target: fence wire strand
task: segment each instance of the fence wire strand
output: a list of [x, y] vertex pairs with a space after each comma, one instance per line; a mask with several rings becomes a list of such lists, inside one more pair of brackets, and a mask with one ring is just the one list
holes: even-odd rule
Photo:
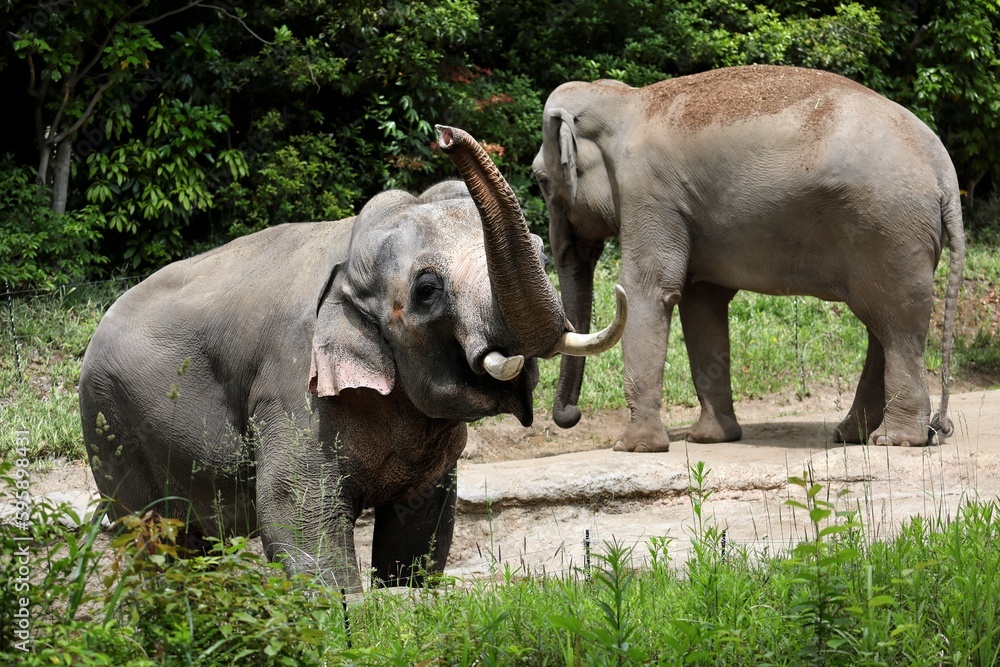
[[13, 294], [10, 288], [9, 282], [5, 281], [5, 286], [6, 292], [10, 333], [13, 345], [15, 357], [15, 368], [19, 382], [23, 382], [23, 376], [21, 368], [20, 354], [13, 313]]

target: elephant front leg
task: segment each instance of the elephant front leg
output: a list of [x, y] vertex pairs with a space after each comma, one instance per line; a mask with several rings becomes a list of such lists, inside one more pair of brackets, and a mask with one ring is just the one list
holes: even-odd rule
[[614, 451], [637, 452], [665, 452], [669, 450], [669, 437], [662, 425], [660, 414], [662, 399], [663, 375], [673, 305], [680, 299], [678, 293], [667, 299], [639, 294], [639, 290], [633, 290], [628, 293], [637, 295], [630, 299], [630, 312], [622, 342], [624, 362], [624, 390], [630, 414], [629, 421], [624, 433], [614, 444]]
[[453, 466], [442, 478], [430, 486], [411, 493], [401, 502], [376, 507], [372, 554], [373, 582], [379, 586], [419, 586], [424, 583], [426, 575], [443, 572], [452, 541], [457, 490], [457, 466]]
[[261, 512], [261, 534], [263, 548], [269, 560], [281, 563], [289, 575], [301, 573], [317, 574], [331, 587], [344, 588], [348, 592], [360, 592], [362, 588], [354, 542], [354, 521], [344, 513], [339, 512], [323, 524], [313, 519], [296, 518], [290, 523], [274, 515], [293, 516], [311, 511], [321, 515], [325, 514], [318, 505], [305, 503], [301, 505], [283, 504], [277, 512]]
[[680, 316], [694, 384], [701, 408], [700, 419], [689, 430], [686, 438], [689, 442], [705, 443], [738, 441], [742, 436], [742, 429], [737, 421], [734, 410], [731, 383], [730, 344], [728, 322], [728, 306], [737, 290], [705, 282], [688, 282], [679, 305]]
[[275, 449], [260, 454], [257, 469], [257, 497], [258, 519], [264, 550], [270, 560], [282, 563], [289, 574], [306, 573], [317, 574], [331, 586], [353, 592], [361, 592], [362, 586], [355, 549], [354, 536], [355, 515], [343, 492], [341, 479], [336, 465], [307, 455], [313, 450], [304, 445], [305, 452], [298, 451], [282, 452]]

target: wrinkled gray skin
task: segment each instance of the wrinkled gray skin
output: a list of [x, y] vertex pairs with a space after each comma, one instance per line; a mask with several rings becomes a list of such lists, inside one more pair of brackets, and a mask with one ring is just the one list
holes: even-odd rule
[[[630, 296], [631, 309], [623, 339], [625, 392], [631, 418], [614, 449], [628, 451], [667, 451], [670, 442], [660, 420], [662, 378], [672, 307], [678, 305], [702, 414], [686, 437], [693, 442], [735, 441], [743, 434], [733, 409], [727, 315], [729, 302], [739, 289], [779, 295], [807, 295], [846, 303], [868, 329], [869, 348], [853, 405], [836, 432], [841, 441], [920, 446], [934, 441], [923, 357], [931, 310], [933, 273], [945, 243], [952, 250], [945, 314], [943, 377], [947, 385], [955, 308], [965, 255], [958, 184], [949, 155], [933, 132], [904, 108], [845, 78], [819, 71], [785, 67], [753, 66], [718, 70], [635, 89], [616, 81], [566, 83], [553, 92], [545, 105], [543, 143], [533, 165], [549, 210], [550, 238], [567, 315], [577, 331], [586, 331], [591, 317], [594, 267], [607, 237], [619, 235], [622, 255], [621, 283]], [[565, 428], [574, 425], [585, 360], [563, 357], [554, 410], [554, 421]], [[949, 432], [946, 385], [934, 427]]]
[[[538, 238], [530, 236], [512, 192], [475, 141], [455, 129], [454, 157], [468, 183], [447, 181], [416, 197], [394, 190], [372, 198], [357, 217], [341, 221], [280, 225], [164, 268], [122, 296], [106, 313], [86, 352], [79, 386], [83, 431], [97, 484], [115, 517], [150, 507], [167, 516], [192, 519], [192, 535], [260, 534], [268, 557], [282, 560], [291, 572], [318, 572], [335, 586], [361, 588], [353, 537], [354, 522], [364, 508], [375, 507], [372, 563], [379, 584], [420, 582], [412, 563], [434, 573], [444, 568], [452, 536], [456, 462], [465, 445], [468, 421], [507, 412], [530, 425], [538, 356], [548, 355], [567, 327], [559, 298], [541, 267]], [[526, 357], [522, 372], [507, 382], [483, 373], [482, 357], [490, 350]]]

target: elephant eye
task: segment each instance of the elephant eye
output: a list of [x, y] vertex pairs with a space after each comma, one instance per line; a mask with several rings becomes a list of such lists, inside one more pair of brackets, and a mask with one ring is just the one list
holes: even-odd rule
[[413, 294], [417, 302], [423, 304], [429, 303], [435, 299], [438, 294], [443, 290], [443, 282], [440, 276], [433, 271], [427, 270], [418, 275], [413, 286]]
[[543, 199], [549, 199], [549, 189], [550, 185], [548, 177], [542, 174], [536, 174], [536, 179], [540, 189]]

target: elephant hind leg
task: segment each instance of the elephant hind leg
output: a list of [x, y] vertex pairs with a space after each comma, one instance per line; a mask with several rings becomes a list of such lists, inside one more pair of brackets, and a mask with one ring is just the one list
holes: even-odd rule
[[881, 424], [886, 406], [885, 397], [885, 354], [881, 341], [868, 329], [868, 346], [866, 359], [851, 408], [842, 422], [835, 428], [836, 442], [860, 444], [867, 443], [869, 437]]
[[[894, 298], [887, 298], [879, 313], [857, 313], [874, 337], [880, 341], [884, 359], [882, 419], [876, 428], [869, 428], [868, 444], [880, 445], [924, 446], [935, 442], [936, 436], [930, 425], [930, 402], [926, 379], [924, 354], [932, 302], [931, 286], [929, 278], [926, 285], [918, 285], [908, 293], [896, 294]], [[898, 304], [898, 311], [887, 317], [888, 304]]]
[[687, 282], [679, 305], [680, 317], [693, 380], [701, 407], [699, 421], [689, 429], [686, 440], [696, 443], [731, 442], [742, 438], [742, 429], [738, 422], [734, 411], [731, 381], [730, 343], [728, 321], [728, 306], [737, 291], [707, 282]]
[[937, 435], [930, 425], [930, 400], [926, 382], [926, 373], [924, 365], [924, 336], [915, 334], [908, 337], [900, 337], [891, 344], [885, 344], [886, 362], [885, 386], [886, 406], [883, 421], [869, 437], [869, 443], [874, 445], [921, 446], [936, 444]]

